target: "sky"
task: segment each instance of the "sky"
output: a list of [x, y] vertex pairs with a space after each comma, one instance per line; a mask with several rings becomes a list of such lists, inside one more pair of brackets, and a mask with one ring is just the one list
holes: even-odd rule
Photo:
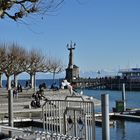
[[30, 16], [23, 19], [23, 22], [15, 22], [6, 18], [0, 20], [0, 42], [16, 42], [22, 46], [26, 48], [39, 48], [40, 51], [45, 52], [49, 55], [62, 59], [65, 66], [67, 67], [68, 63], [68, 57], [69, 53], [65, 45], [69, 44], [71, 40], [76, 44], [76, 48], [74, 51], [74, 63], [79, 67], [81, 71], [86, 72], [90, 71], [97, 72], [98, 70], [102, 71], [115, 72], [121, 69], [136, 67], [140, 67], [140, 4], [140, 0], [65, 0], [61, 7], [57, 11], [48, 13], [49, 14], [42, 18], [37, 16]]

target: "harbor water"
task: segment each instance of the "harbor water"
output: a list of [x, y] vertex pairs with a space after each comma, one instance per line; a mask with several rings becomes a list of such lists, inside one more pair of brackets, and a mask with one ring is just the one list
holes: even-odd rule
[[[110, 140], [140, 140], [140, 122], [135, 122], [120, 120], [116, 120], [116, 124], [115, 125], [110, 127]], [[83, 93], [89, 96], [92, 96], [96, 98], [101, 99], [101, 94], [109, 94], [109, 100], [110, 108], [110, 112], [112, 112], [112, 107], [115, 107], [115, 101], [117, 100], [121, 100], [122, 96], [122, 92], [120, 91], [116, 91], [98, 90], [89, 90], [83, 89]], [[127, 108], [140, 108], [140, 92], [138, 92], [126, 91], [126, 104]], [[97, 140], [102, 140], [102, 128], [97, 126], [96, 127], [96, 136]], [[96, 109], [96, 112], [100, 111], [100, 107]]]

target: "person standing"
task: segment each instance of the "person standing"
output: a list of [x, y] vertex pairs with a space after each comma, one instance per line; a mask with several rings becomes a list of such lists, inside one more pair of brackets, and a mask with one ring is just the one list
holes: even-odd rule
[[69, 89], [70, 94], [73, 94], [73, 88], [71, 84], [66, 80], [63, 80], [61, 84], [61, 88], [64, 89], [65, 89], [65, 85], [67, 88], [68, 89]]

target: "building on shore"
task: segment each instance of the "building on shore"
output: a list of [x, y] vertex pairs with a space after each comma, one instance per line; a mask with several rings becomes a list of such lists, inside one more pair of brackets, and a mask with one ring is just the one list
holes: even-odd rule
[[73, 85], [76, 87], [82, 87], [90, 89], [98, 89], [115, 90], [122, 90], [123, 84], [125, 84], [125, 89], [129, 91], [140, 91], [140, 68], [133, 68], [129, 69], [121, 69], [118, 73], [120, 74], [116, 76], [105, 77], [95, 78], [78, 78], [74, 80], [73, 81]]
[[113, 78], [108, 79], [110, 80], [105, 80], [106, 88], [109, 89], [117, 90], [121, 90], [122, 88], [123, 83], [125, 84], [126, 90], [133, 91], [140, 91], [140, 68], [131, 68], [129, 69], [120, 69], [118, 73], [121, 75], [119, 76], [117, 76]]
[[128, 69], [122, 69], [118, 72], [121, 73], [122, 77], [122, 78], [133, 79], [140, 79], [140, 68], [132, 68]]
[[66, 78], [68, 82], [69, 81], [71, 84], [73, 80], [79, 78], [79, 67], [74, 64], [74, 61], [73, 50], [75, 50], [75, 48], [76, 44], [74, 43], [73, 45], [72, 41], [70, 44], [67, 44], [67, 48], [69, 51], [69, 60], [68, 67], [66, 69], [66, 75], [65, 80]]

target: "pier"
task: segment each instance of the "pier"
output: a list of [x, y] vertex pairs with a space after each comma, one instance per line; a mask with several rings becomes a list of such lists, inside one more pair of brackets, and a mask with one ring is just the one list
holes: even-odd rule
[[122, 86], [124, 82], [126, 86], [126, 90], [129, 91], [140, 91], [140, 79], [130, 79], [122, 78], [119, 76], [113, 76], [115, 77], [110, 77], [94, 78], [82, 78], [74, 79], [72, 83], [75, 88], [79, 88], [94, 89], [98, 89], [113, 90], [122, 90]]

